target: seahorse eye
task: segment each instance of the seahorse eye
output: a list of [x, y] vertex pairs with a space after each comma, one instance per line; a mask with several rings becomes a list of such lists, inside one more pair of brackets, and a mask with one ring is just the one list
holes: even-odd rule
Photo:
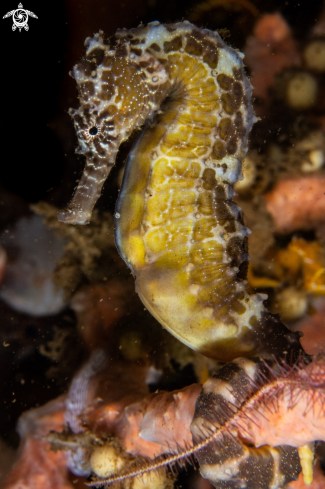
[[96, 136], [98, 134], [98, 130], [96, 126], [94, 126], [90, 128], [89, 131], [88, 131], [91, 136]]

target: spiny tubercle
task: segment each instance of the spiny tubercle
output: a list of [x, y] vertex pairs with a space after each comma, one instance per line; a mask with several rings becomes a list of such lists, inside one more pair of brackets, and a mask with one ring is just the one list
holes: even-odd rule
[[[216, 487], [226, 480], [235, 488], [246, 487], [255, 488], [253, 481], [248, 476], [247, 467], [253, 466], [262, 479], [261, 486], [255, 486], [276, 489], [295, 479], [301, 469], [297, 450], [293, 447], [300, 447], [314, 440], [325, 440], [325, 381], [325, 357], [319, 357], [307, 365], [303, 359], [293, 366], [255, 360], [239, 359], [224, 366], [210, 379], [204, 385], [196, 404], [196, 409], [191, 429], [194, 441], [193, 446], [159, 457], [127, 472], [114, 475], [106, 479], [99, 479], [87, 485], [100, 487], [115, 482], [119, 482], [164, 467], [171, 467], [176, 463], [182, 464], [194, 456], [199, 460], [202, 475], [210, 480]], [[274, 439], [273, 434], [275, 426], [279, 426]], [[255, 447], [248, 447], [248, 443], [254, 443]]]

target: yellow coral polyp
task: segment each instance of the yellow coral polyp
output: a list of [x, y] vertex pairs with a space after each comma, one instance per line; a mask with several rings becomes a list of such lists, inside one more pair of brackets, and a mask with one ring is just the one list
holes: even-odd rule
[[287, 248], [283, 250], [279, 250], [275, 256], [275, 260], [276, 266], [275, 270], [280, 280], [289, 279], [293, 282], [302, 277], [303, 289], [307, 292], [311, 292], [315, 294], [325, 294], [325, 259], [322, 248], [319, 242], [315, 241], [309, 242], [299, 238], [291, 241]]

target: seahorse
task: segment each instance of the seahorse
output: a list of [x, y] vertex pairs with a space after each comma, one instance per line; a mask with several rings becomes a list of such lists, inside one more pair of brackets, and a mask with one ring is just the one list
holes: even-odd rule
[[121, 30], [116, 33], [116, 43], [112, 50], [101, 32], [86, 40], [86, 57], [72, 70], [79, 89], [80, 109], [70, 111], [79, 139], [78, 152], [86, 156], [86, 167], [69, 207], [59, 214], [59, 220], [67, 223], [84, 224], [88, 222], [103, 185], [115, 161], [119, 146], [137, 129], [143, 129], [128, 158], [115, 214], [116, 240], [119, 252], [135, 276], [137, 292], [146, 307], [160, 323], [182, 342], [205, 355], [226, 362], [240, 356], [264, 356], [300, 351], [299, 334], [290, 332], [276, 316], [272, 316], [264, 307], [265, 295], [250, 293], [245, 280], [248, 260], [247, 243], [248, 229], [244, 226], [242, 212], [232, 200], [234, 194], [233, 185], [241, 176], [241, 164], [247, 150], [249, 134], [254, 120], [251, 98], [251, 86], [243, 68], [242, 54], [225, 44], [217, 32], [198, 28], [186, 21], [169, 25], [162, 25], [156, 22], [130, 30]]

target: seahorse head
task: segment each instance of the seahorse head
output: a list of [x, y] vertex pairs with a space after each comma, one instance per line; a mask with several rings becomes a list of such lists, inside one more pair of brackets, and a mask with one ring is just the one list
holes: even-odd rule
[[[70, 114], [74, 122], [79, 144], [77, 152], [86, 156], [86, 167], [77, 191], [69, 207], [58, 215], [61, 221], [77, 224], [84, 224], [89, 221], [93, 206], [98, 198], [103, 184], [111, 168], [114, 164], [120, 144], [137, 128], [142, 126], [146, 120], [152, 120], [154, 114], [160, 106], [161, 99], [165, 97], [168, 86], [168, 77], [164, 68], [157, 58], [147, 51], [136, 46], [134, 42], [141, 41], [128, 31], [121, 30], [116, 35], [117, 40], [113, 50], [104, 39], [102, 31], [85, 42], [87, 49], [85, 57], [74, 68], [71, 74], [76, 80], [79, 94], [80, 106], [77, 110], [70, 109]], [[148, 28], [134, 30], [142, 32]]]
[[155, 98], [155, 92], [161, 92], [167, 84], [167, 73], [156, 57], [134, 45], [134, 39], [130, 42], [129, 31], [118, 31], [115, 49], [111, 49], [105, 44], [101, 33], [97, 34], [93, 39], [87, 40], [87, 48], [86, 56], [79, 64], [74, 67], [73, 75], [77, 82], [81, 105], [79, 110], [71, 111], [77, 132], [82, 153], [89, 151], [101, 155], [110, 150], [113, 145], [119, 144], [128, 137], [131, 131], [140, 126], [159, 107]]

